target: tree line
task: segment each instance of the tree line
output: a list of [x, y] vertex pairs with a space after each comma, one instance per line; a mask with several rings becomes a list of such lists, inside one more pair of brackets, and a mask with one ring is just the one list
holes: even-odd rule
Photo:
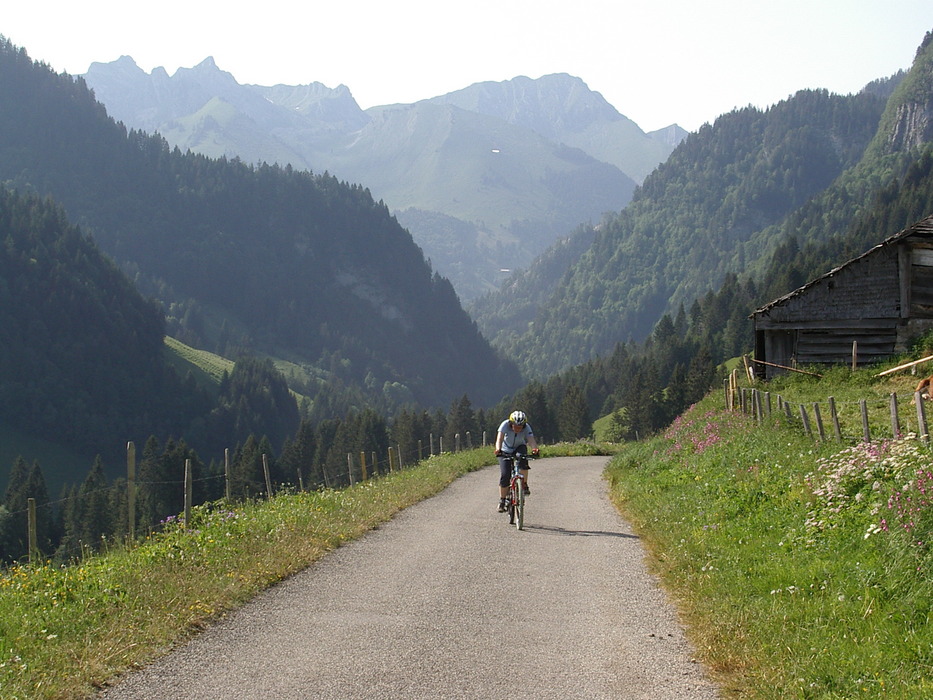
[[[390, 446], [397, 448], [401, 464], [409, 464], [438, 452], [487, 445], [491, 451], [496, 429], [518, 400], [537, 422], [536, 433], [551, 441], [577, 439], [590, 435], [590, 418], [581, 394], [570, 391], [571, 399], [552, 412], [543, 394], [535, 387], [503, 403], [503, 408], [492, 410], [475, 409], [466, 394], [453, 402], [447, 412], [406, 407], [391, 421], [371, 408], [355, 411], [343, 418], [315, 422], [302, 418], [277, 450], [268, 436], [252, 434], [229, 451], [229, 476], [231, 496], [237, 500], [266, 497], [265, 467], [268, 467], [274, 490], [290, 488], [342, 488], [351, 482], [347, 459], [366, 453], [369, 477], [387, 473], [391, 468], [385, 457]], [[15, 459], [0, 509], [0, 562], [8, 563], [23, 558], [28, 552], [26, 514], [29, 499], [35, 499], [38, 511], [38, 544], [40, 551], [55, 561], [67, 562], [99, 548], [129, 532], [128, 486], [126, 477], [108, 478], [115, 468], [96, 457], [82, 483], [69, 485], [52, 501], [40, 463]], [[187, 462], [191, 464], [195, 503], [213, 502], [226, 497], [226, 459], [216, 456], [207, 461], [184, 440], [167, 439], [163, 442], [150, 435], [136, 461], [135, 533], [150, 532], [184, 509], [183, 479]], [[255, 376], [266, 363], [250, 359], [242, 375]], [[229, 385], [247, 381], [240, 377], [224, 380]]]

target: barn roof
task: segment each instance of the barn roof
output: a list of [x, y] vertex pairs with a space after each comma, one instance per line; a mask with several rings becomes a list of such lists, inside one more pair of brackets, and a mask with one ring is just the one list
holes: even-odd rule
[[821, 276], [814, 279], [795, 290], [772, 301], [754, 312], [749, 318], [767, 311], [805, 293], [812, 287], [824, 280], [834, 276], [847, 267], [873, 254], [880, 249], [890, 245], [904, 238], [915, 235], [933, 238], [933, 215], [930, 215], [897, 233], [890, 236], [864, 253], [840, 265]]

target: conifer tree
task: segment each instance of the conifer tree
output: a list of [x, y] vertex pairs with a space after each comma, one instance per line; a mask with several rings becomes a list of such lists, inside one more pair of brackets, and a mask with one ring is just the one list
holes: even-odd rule
[[582, 390], [577, 385], [570, 385], [560, 405], [558, 419], [560, 439], [566, 441], [573, 441], [587, 437], [592, 433], [592, 427], [586, 400]]
[[557, 440], [559, 431], [547, 399], [544, 386], [538, 381], [532, 381], [517, 394], [513, 403], [516, 409], [524, 411], [531, 425], [539, 444], [549, 440], [553, 442]]
[[21, 456], [14, 461], [4, 499], [4, 510], [0, 517], [0, 558], [8, 561], [18, 559], [28, 554], [28, 499], [34, 499], [36, 503], [36, 513], [37, 543], [39, 551], [48, 554], [52, 551], [54, 535], [54, 514], [49, 506], [49, 499], [45, 479], [38, 461], [34, 461], [30, 467]]
[[255, 435], [250, 434], [243, 446], [236, 448], [231, 466], [231, 492], [234, 498], [255, 498], [266, 491], [260, 448]]
[[468, 396], [464, 394], [452, 403], [451, 408], [448, 414], [447, 423], [444, 433], [445, 446], [448, 451], [456, 450], [456, 444], [457, 435], [460, 436], [460, 449], [467, 449], [467, 433], [475, 440], [479, 434], [480, 430], [472, 405]]
[[302, 419], [293, 440], [289, 440], [284, 447], [280, 460], [283, 474], [286, 480], [294, 479], [297, 485], [301, 479], [307, 488], [313, 484], [314, 460], [316, 446], [315, 431], [313, 424], [308, 419]]
[[36, 504], [36, 535], [37, 545], [40, 553], [51, 554], [53, 545], [55, 525], [55, 518], [51, 508], [46, 482], [38, 461], [34, 460], [29, 472], [24, 489], [24, 494], [28, 503], [28, 499], [34, 499]]
[[23, 456], [18, 456], [12, 465], [3, 503], [3, 511], [0, 511], [0, 557], [6, 561], [16, 560], [24, 556], [28, 550], [26, 512], [27, 503], [25, 495], [25, 490], [29, 475], [29, 468]]
[[83, 544], [97, 551], [103, 538], [109, 538], [113, 533], [113, 520], [110, 508], [110, 495], [102, 459], [97, 455], [87, 476], [79, 489], [78, 498], [80, 505], [80, 520], [77, 524], [76, 530], [80, 533], [79, 538]]

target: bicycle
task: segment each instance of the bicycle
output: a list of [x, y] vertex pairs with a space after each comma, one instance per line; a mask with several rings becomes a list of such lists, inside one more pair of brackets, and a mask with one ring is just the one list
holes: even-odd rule
[[535, 458], [535, 455], [524, 455], [520, 453], [502, 456], [511, 463], [511, 476], [506, 506], [509, 517], [509, 525], [514, 524], [518, 530], [523, 530], [524, 521], [525, 489], [525, 478], [521, 473], [522, 467], [527, 468], [527, 460]]

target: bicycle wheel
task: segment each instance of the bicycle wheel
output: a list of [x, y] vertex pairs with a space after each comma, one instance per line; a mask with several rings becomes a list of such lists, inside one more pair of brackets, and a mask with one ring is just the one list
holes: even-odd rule
[[509, 493], [507, 499], [507, 511], [509, 515], [509, 523], [510, 525], [515, 523], [515, 517], [516, 511], [515, 507], [516, 501], [514, 483], [510, 487]]
[[514, 523], [519, 531], [523, 529], [525, 496], [524, 491], [524, 479], [520, 479], [516, 481], [515, 491], [516, 495], [515, 514]]

